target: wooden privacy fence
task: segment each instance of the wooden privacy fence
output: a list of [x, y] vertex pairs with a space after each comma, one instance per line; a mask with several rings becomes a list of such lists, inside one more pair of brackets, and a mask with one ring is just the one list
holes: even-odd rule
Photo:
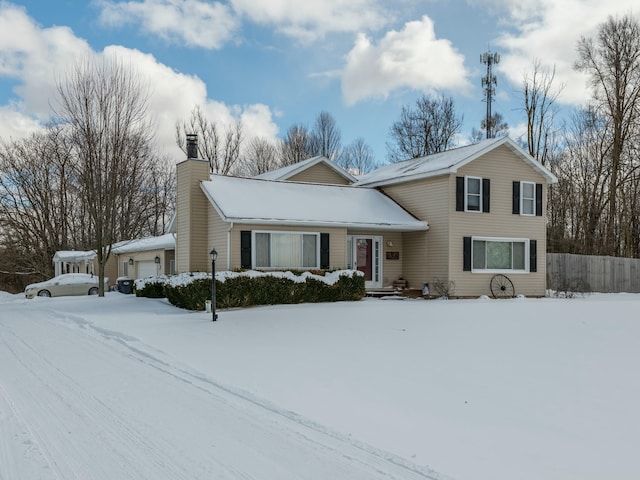
[[568, 254], [547, 253], [547, 288], [554, 290], [567, 291], [599, 292], [606, 293], [621, 292], [640, 293], [640, 259]]

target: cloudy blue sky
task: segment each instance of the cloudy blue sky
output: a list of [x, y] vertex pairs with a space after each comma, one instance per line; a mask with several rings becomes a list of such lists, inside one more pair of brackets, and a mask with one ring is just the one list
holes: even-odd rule
[[637, 0], [355, 0], [93, 0], [32, 0], [15, 2], [0, 0], [0, 137], [5, 139], [26, 136], [46, 121], [55, 102], [55, 83], [77, 60], [87, 56], [116, 56], [130, 58], [151, 85], [150, 107], [157, 125], [156, 139], [160, 150], [175, 158], [183, 156], [174, 145], [175, 120], [186, 119], [194, 105], [200, 105], [209, 117], [225, 124], [239, 118], [243, 120], [245, 136], [279, 137], [295, 122], [311, 126], [320, 110], [332, 112], [341, 130], [344, 145], [361, 136], [373, 147], [378, 161], [385, 162], [389, 127], [398, 117], [402, 105], [411, 105], [420, 94], [438, 92], [453, 96], [458, 112], [465, 117], [460, 143], [465, 143], [473, 127], [478, 127], [485, 111], [480, 79], [485, 69], [478, 56], [489, 48], [502, 54], [497, 70], [498, 86], [494, 110], [504, 114], [516, 139], [524, 121], [519, 102], [521, 80], [536, 59], [557, 69], [557, 85], [565, 84], [558, 102], [563, 109], [582, 104], [587, 98], [585, 79], [572, 70], [576, 43], [581, 36], [594, 36], [598, 25], [610, 15], [638, 14]]

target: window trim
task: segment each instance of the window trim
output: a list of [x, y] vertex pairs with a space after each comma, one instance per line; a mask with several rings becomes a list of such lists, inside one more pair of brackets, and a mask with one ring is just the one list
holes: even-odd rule
[[[504, 237], [495, 237], [473, 236], [471, 238], [471, 273], [501, 273], [522, 274], [526, 274], [530, 273], [530, 239], [526, 238]], [[474, 267], [474, 258], [473, 260], [474, 244], [475, 241], [493, 242], [500, 243], [524, 243], [524, 269], [479, 269]], [[486, 254], [485, 256], [485, 266], [486, 264]], [[512, 266], [513, 264], [513, 254], [512, 256]]]
[[[472, 213], [483, 213], [483, 178], [474, 176], [464, 176], [464, 211]], [[478, 203], [478, 210], [470, 210], [468, 207], [468, 199], [469, 195], [477, 195], [468, 193], [468, 179], [478, 180], [479, 184], [479, 193], [477, 194], [479, 202]]]
[[[272, 266], [266, 267], [262, 266], [258, 266], [256, 260], [257, 248], [251, 248], [251, 259], [253, 268], [261, 270], [281, 270], [285, 269], [302, 270], [319, 270], [321, 261], [321, 233], [314, 231], [270, 230], [251, 230], [251, 243], [253, 247], [257, 247], [256, 236], [258, 234], [281, 234], [300, 235], [302, 244], [304, 241], [304, 235], [312, 235], [316, 237], [316, 244], [315, 248], [316, 252], [316, 262], [315, 266], [287, 266], [289, 267], [279, 266], [274, 267]], [[301, 252], [304, 247], [301, 247]], [[271, 248], [271, 242], [269, 247]]]
[[[519, 194], [520, 200], [520, 215], [525, 216], [536, 216], [536, 183], [529, 181], [520, 181], [520, 196]], [[533, 188], [533, 197], [525, 198], [524, 191], [524, 185], [529, 183]], [[532, 201], [532, 213], [524, 213], [524, 203], [526, 199]]]

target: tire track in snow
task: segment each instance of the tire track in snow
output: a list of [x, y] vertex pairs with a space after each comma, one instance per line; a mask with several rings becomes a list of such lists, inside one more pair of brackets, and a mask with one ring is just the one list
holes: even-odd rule
[[[49, 473], [45, 478], [88, 480], [86, 479], [147, 479], [168, 478], [179, 480], [192, 480], [194, 476], [188, 465], [178, 464], [172, 461], [173, 446], [150, 441], [147, 432], [137, 431], [123, 418], [101, 400], [83, 389], [80, 385], [45, 358], [23, 339], [5, 326], [0, 334], [4, 348], [0, 349], [0, 360], [5, 364], [13, 364], [16, 375], [23, 378], [19, 381], [21, 402], [31, 407], [38, 405], [37, 411], [23, 411], [16, 401], [12, 401], [5, 389], [2, 390], [4, 401], [27, 432], [29, 441], [35, 444]], [[226, 478], [250, 478], [219, 463], [218, 468], [227, 472]], [[106, 453], [106, 462], [94, 456], [97, 443]], [[9, 479], [21, 478], [15, 472], [17, 467], [7, 473]], [[6, 464], [10, 466], [15, 463], [8, 458]], [[7, 338], [8, 334], [14, 337], [11, 342]], [[131, 451], [143, 453], [132, 456]]]
[[[286, 427], [303, 441], [313, 443], [320, 450], [328, 451], [333, 455], [344, 458], [365, 468], [371, 468], [384, 478], [403, 480], [411, 479], [446, 480], [451, 479], [425, 466], [417, 465], [401, 457], [377, 448], [346, 435], [330, 429], [320, 424], [289, 410], [283, 409], [268, 401], [257, 397], [248, 392], [221, 384], [203, 374], [185, 366], [180, 366], [172, 359], [168, 359], [166, 354], [142, 342], [138, 339], [119, 332], [99, 327], [80, 317], [60, 313], [59, 316], [95, 337], [123, 348], [122, 354], [130, 355], [167, 375], [200, 389], [217, 398], [248, 411], [256, 407], [260, 410], [267, 411], [285, 421]], [[389, 465], [394, 465], [393, 472], [389, 470]], [[295, 428], [290, 428], [289, 423], [295, 424]], [[337, 440], [339, 447], [335, 445]]]

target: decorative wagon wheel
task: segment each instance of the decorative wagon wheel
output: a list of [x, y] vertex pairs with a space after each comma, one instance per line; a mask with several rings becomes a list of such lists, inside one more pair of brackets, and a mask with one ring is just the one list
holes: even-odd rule
[[490, 282], [490, 288], [494, 298], [513, 298], [515, 295], [515, 290], [513, 284], [510, 279], [506, 275], [498, 274], [493, 276]]

